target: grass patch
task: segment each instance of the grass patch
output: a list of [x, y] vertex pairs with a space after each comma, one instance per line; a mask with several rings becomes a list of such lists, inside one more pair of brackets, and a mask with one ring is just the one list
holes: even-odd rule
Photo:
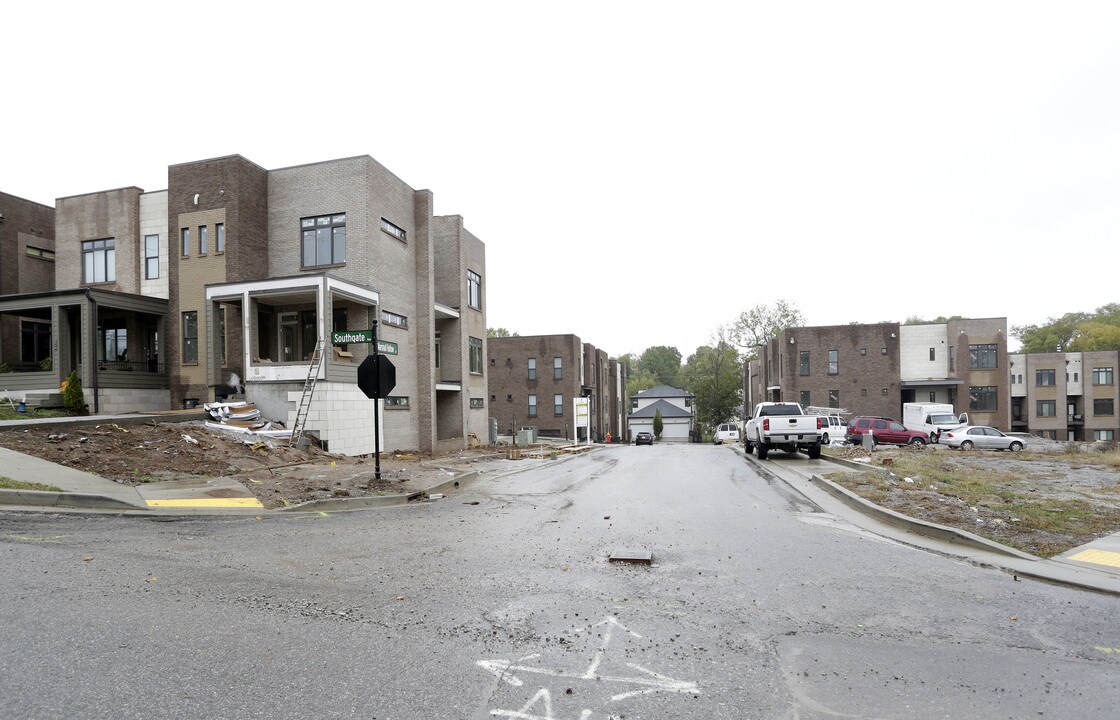
[[32, 482], [17, 481], [6, 477], [0, 476], [0, 489], [23, 490], [33, 490], [57, 492], [65, 492], [55, 486]]
[[67, 417], [72, 416], [69, 412], [63, 409], [54, 409], [26, 408], [27, 412], [21, 414], [5, 400], [0, 405], [0, 420], [6, 421], [13, 420], [24, 420], [42, 418]]
[[[1079, 487], [1067, 487], [1060, 481], [1040, 481], [1040, 475], [1051, 477], [1051, 473], [1031, 472], [1030, 463], [1004, 464], [986, 468], [983, 464], [958, 463], [943, 453], [911, 453], [895, 457], [891, 469], [893, 476], [870, 469], [856, 472], [831, 474], [829, 478], [871, 502], [923, 520], [958, 528], [1037, 555], [1049, 557], [1120, 529], [1120, 507], [1105, 500], [1096, 503], [1085, 499]], [[1084, 463], [1098, 465], [1098, 460], [1113, 453], [1078, 458]], [[1105, 488], [1103, 493], [1120, 494], [1120, 485]], [[1017, 459], [1030, 460], [1036, 456], [1020, 454]], [[1040, 454], [1037, 459], [1045, 461], [1054, 459]]]

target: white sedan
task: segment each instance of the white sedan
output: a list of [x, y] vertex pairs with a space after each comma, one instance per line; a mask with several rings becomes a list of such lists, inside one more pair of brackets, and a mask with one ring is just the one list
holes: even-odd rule
[[950, 447], [962, 450], [981, 449], [1008, 450], [1015, 452], [1022, 450], [1024, 446], [1020, 439], [1006, 435], [997, 429], [986, 426], [965, 426], [954, 430], [942, 432], [940, 442]]

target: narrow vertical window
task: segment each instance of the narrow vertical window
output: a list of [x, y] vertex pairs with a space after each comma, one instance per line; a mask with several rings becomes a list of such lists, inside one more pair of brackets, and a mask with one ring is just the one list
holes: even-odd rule
[[197, 312], [192, 311], [182, 313], [182, 363], [198, 363], [198, 333]]
[[221, 306], [218, 311], [218, 342], [219, 356], [221, 364], [225, 365], [227, 360], [226, 341], [226, 306]]
[[528, 415], [530, 418], [537, 417], [537, 396], [534, 394], [530, 394], [528, 397]]
[[838, 350], [828, 350], [828, 375], [836, 375], [839, 371], [839, 354]]
[[528, 380], [537, 380], [537, 375], [536, 358], [528, 358]]
[[473, 374], [482, 374], [482, 340], [478, 338], [469, 337], [469, 372]]
[[201, 226], [198, 228], [199, 232], [199, 255], [206, 255], [208, 250], [208, 226]]
[[554, 394], [554, 416], [563, 416], [564, 398], [562, 394]]
[[190, 254], [190, 228], [181, 228], [181, 255], [187, 258]]
[[554, 357], [554, 379], [558, 380], [563, 378], [563, 364], [562, 357]]
[[799, 356], [799, 375], [806, 376], [810, 375], [810, 351], [800, 351]]
[[221, 253], [225, 252], [225, 232], [224, 223], [216, 223], [216, 245], [215, 249], [217, 253]]
[[145, 235], [145, 275], [146, 279], [159, 279], [159, 234]]
[[467, 274], [468, 280], [468, 306], [474, 309], [481, 309], [481, 276], [474, 272], [468, 270]]

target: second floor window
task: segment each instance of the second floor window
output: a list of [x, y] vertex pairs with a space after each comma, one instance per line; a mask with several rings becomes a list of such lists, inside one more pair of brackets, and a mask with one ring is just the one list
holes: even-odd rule
[[187, 257], [190, 255], [190, 228], [181, 228], [180, 232], [181, 236], [181, 257]]
[[529, 417], [537, 417], [537, 396], [534, 394], [530, 394], [528, 397], [528, 413]]
[[1093, 414], [1096, 416], [1114, 416], [1114, 401], [1111, 397], [1104, 399], [1093, 399]]
[[1036, 413], [1038, 417], [1056, 417], [1056, 401], [1052, 400], [1038, 400], [1036, 407]]
[[528, 380], [537, 380], [537, 375], [536, 358], [528, 358]]
[[994, 344], [978, 344], [969, 346], [969, 369], [995, 369], [997, 366], [997, 346]]
[[839, 371], [839, 355], [838, 350], [830, 350], [828, 353], [828, 375], [836, 375]]
[[208, 250], [208, 226], [199, 226], [199, 251], [200, 255], [206, 255]]
[[1055, 385], [1055, 369], [1038, 369], [1036, 372], [1036, 386], [1042, 387]]
[[145, 279], [159, 279], [159, 234], [145, 235]]
[[563, 368], [562, 357], [554, 357], [554, 379], [558, 380], [563, 378]]
[[182, 312], [182, 363], [198, 363], [198, 331], [197, 312]]
[[809, 351], [800, 351], [799, 358], [799, 374], [805, 376], [810, 375], [810, 355]]
[[89, 283], [115, 282], [115, 239], [110, 239], [82, 242], [83, 260], [83, 282]]
[[302, 255], [302, 264], [305, 268], [325, 265], [342, 264], [346, 262], [346, 213], [334, 214], [301, 219]]
[[225, 230], [224, 223], [216, 223], [216, 245], [215, 249], [217, 253], [223, 253], [225, 250]]
[[1103, 368], [1093, 368], [1093, 385], [1113, 385], [1113, 367], [1105, 367]]

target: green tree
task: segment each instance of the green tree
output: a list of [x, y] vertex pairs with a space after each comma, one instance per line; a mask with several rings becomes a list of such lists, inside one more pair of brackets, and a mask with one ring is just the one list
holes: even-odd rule
[[511, 332], [505, 328], [487, 328], [487, 338], [497, 338], [516, 337], [520, 337], [519, 333], [515, 332]]
[[738, 351], [724, 338], [722, 330], [714, 346], [701, 346], [688, 359], [682, 372], [685, 386], [695, 397], [697, 421], [704, 427], [714, 427], [729, 420], [742, 403], [743, 367]]
[[641, 368], [630, 373], [627, 377], [627, 393], [632, 396], [656, 386], [660, 384], [655, 376], [647, 369]]
[[66, 379], [66, 386], [63, 392], [63, 397], [64, 407], [73, 414], [84, 414], [86, 406], [82, 384], [77, 371], [72, 371]]
[[653, 419], [653, 431], [656, 438], [660, 440], [664, 427], [663, 417], [659, 409], [657, 410]]
[[682, 357], [680, 352], [677, 348], [669, 346], [654, 346], [646, 349], [639, 358], [637, 370], [647, 370], [656, 380], [657, 384], [672, 386], [678, 386]]
[[943, 316], [939, 316], [931, 320], [926, 320], [917, 315], [907, 317], [905, 321], [901, 324], [908, 325], [937, 324], [944, 324], [953, 320], [960, 320], [965, 319], [962, 315], [955, 315], [947, 317]]
[[1051, 316], [1044, 325], [1033, 325], [1013, 326], [1011, 334], [1020, 340], [1022, 353], [1046, 353], [1070, 351], [1073, 343], [1079, 334], [1079, 325], [1091, 320], [1092, 316], [1086, 313], [1074, 312], [1055, 318]]
[[765, 304], [761, 304], [741, 313], [734, 321], [727, 332], [731, 343], [746, 351], [748, 361], [757, 356], [757, 347], [778, 336], [781, 331], [788, 328], [804, 326], [806, 323], [803, 314], [791, 303], [779, 298], [772, 307]]

